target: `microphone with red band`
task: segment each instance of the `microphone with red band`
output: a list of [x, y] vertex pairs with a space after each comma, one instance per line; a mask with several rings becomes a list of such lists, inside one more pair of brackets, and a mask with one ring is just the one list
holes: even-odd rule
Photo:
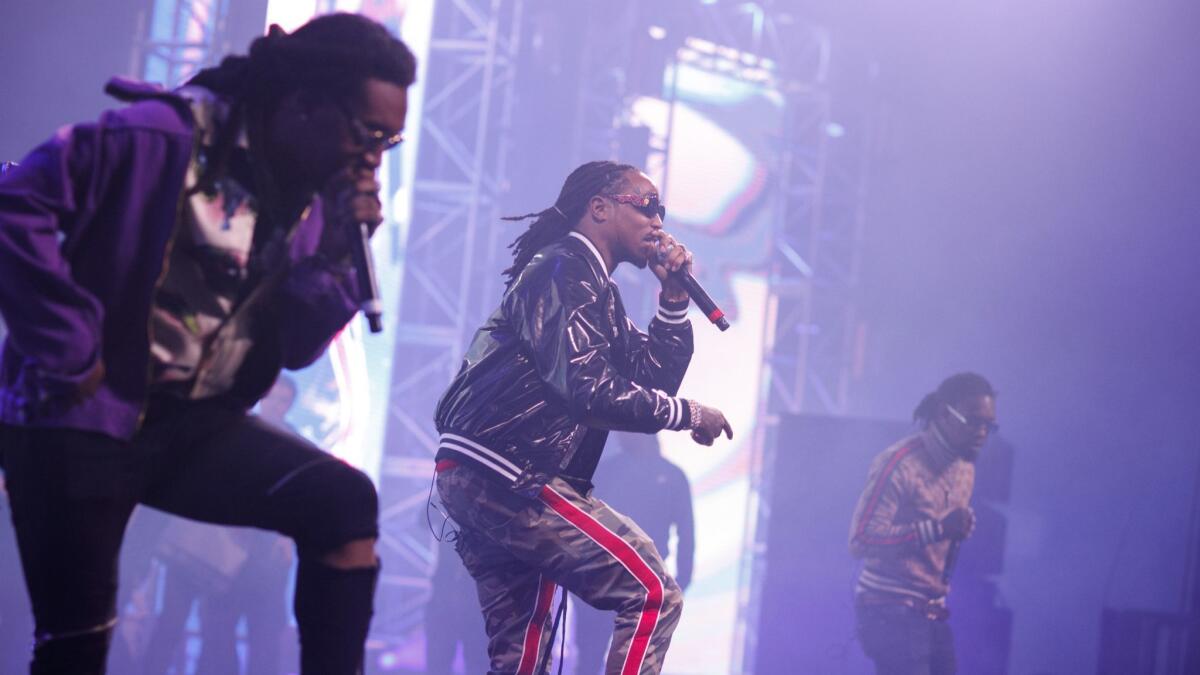
[[681, 269], [670, 273], [684, 288], [700, 310], [705, 314], [708, 319], [722, 331], [727, 330], [730, 325], [723, 312], [716, 304], [690, 272]]
[[[711, 322], [722, 331], [727, 330], [730, 325], [723, 312], [716, 304], [690, 272], [684, 268], [669, 273], [686, 291], [688, 295]], [[661, 247], [656, 247], [659, 264], [665, 263], [668, 251]]]

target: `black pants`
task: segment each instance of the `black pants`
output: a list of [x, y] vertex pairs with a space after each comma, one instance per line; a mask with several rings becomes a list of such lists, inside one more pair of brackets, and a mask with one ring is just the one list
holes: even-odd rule
[[856, 606], [857, 633], [865, 653], [874, 661], [877, 675], [952, 675], [957, 671], [952, 631], [946, 622], [930, 619], [910, 607], [898, 605]]
[[[275, 530], [295, 539], [302, 563], [315, 567], [317, 557], [350, 541], [377, 536], [377, 501], [373, 485], [364, 474], [287, 432], [237, 410], [210, 403], [168, 403], [153, 403], [142, 431], [128, 443], [93, 433], [70, 430], [0, 427], [0, 437], [13, 520], [35, 621], [34, 673], [103, 673], [108, 637], [116, 619], [117, 560], [125, 525], [138, 502], [183, 517], [214, 523]], [[323, 580], [331, 576], [326, 569], [305, 576]], [[318, 589], [307, 596], [327, 599], [331, 594]], [[352, 612], [370, 614], [369, 604]]]

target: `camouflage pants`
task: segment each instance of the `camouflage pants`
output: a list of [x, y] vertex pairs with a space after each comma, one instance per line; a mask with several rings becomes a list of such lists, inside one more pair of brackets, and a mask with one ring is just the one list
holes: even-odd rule
[[651, 675], [659, 673], [682, 607], [682, 591], [668, 574], [652, 541], [632, 520], [557, 478], [545, 487], [536, 500], [520, 497], [472, 467], [461, 465], [439, 472], [436, 487], [447, 511], [461, 529], [456, 548], [476, 583], [488, 636], [492, 675], [533, 675], [548, 646], [552, 596], [559, 585], [598, 609], [615, 611], [615, 630], [607, 661], [606, 675]]

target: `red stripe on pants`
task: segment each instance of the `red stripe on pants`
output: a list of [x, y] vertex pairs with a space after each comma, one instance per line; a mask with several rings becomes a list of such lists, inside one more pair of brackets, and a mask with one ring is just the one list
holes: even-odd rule
[[543, 577], [539, 577], [538, 591], [535, 602], [534, 610], [526, 630], [523, 644], [522, 655], [517, 668], [517, 675], [533, 675], [540, 653], [540, 649], [544, 624], [549, 613], [556, 585]]
[[655, 573], [630, 544], [548, 486], [542, 489], [541, 499], [557, 513], [598, 544], [622, 564], [647, 591], [638, 623], [621, 671], [622, 675], [635, 675], [639, 672], [657, 622], [664, 595], [662, 582]]

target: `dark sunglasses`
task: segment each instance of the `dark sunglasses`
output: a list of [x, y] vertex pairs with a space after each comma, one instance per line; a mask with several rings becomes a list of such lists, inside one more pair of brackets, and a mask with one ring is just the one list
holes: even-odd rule
[[656, 214], [661, 220], [665, 220], [666, 211], [657, 194], [651, 194], [646, 196], [630, 194], [603, 194], [602, 196], [613, 200], [619, 203], [630, 205], [648, 218], [653, 218]]

